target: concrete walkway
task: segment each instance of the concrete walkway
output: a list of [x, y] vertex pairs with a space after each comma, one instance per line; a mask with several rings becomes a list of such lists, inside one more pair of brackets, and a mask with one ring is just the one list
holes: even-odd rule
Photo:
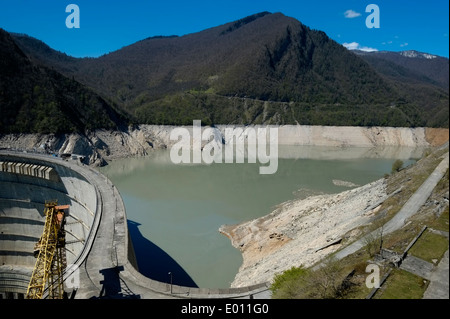
[[432, 275], [435, 268], [435, 266], [431, 263], [424, 260], [411, 255], [408, 255], [402, 262], [399, 268], [409, 272], [428, 280], [431, 280]]
[[444, 158], [441, 162], [431, 174], [427, 179], [411, 197], [405, 204], [402, 208], [390, 221], [385, 224], [383, 229], [383, 233], [390, 233], [400, 228], [404, 225], [406, 220], [411, 217], [418, 212], [419, 209], [423, 206], [437, 184], [442, 178], [446, 172], [449, 167], [449, 153], [446, 153]]
[[381, 228], [377, 229], [371, 233], [356, 241], [341, 250], [334, 255], [335, 258], [339, 260], [349, 255], [354, 253], [366, 245], [368, 238], [376, 238], [382, 230], [384, 236], [385, 235], [397, 230], [404, 226], [407, 219], [416, 214], [424, 204], [437, 184], [442, 178], [449, 167], [449, 153], [444, 154], [444, 158], [431, 174], [413, 195], [409, 199], [398, 213]]
[[435, 270], [431, 274], [430, 279], [430, 283], [427, 289], [424, 294], [423, 299], [449, 299], [449, 250], [447, 250], [440, 262], [437, 266]]

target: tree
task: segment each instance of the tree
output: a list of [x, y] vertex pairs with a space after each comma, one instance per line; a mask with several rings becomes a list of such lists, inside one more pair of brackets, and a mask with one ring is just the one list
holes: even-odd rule
[[280, 274], [276, 275], [270, 288], [272, 292], [272, 298], [277, 299], [330, 299], [343, 298], [349, 292], [350, 286], [347, 277], [349, 276], [338, 260], [332, 258], [327, 261], [319, 268], [315, 270], [302, 268], [302, 266], [298, 267], [293, 267]]
[[303, 285], [303, 279], [308, 275], [309, 271], [301, 266], [299, 267], [293, 267], [287, 270], [280, 274], [275, 275], [273, 282], [270, 288], [272, 292], [274, 299], [291, 299], [298, 298], [301, 289]]
[[393, 164], [392, 166], [391, 173], [399, 172], [403, 166], [404, 164], [405, 163], [401, 160], [397, 159]]
[[307, 281], [309, 287], [308, 292], [306, 297], [310, 299], [334, 299], [342, 297], [345, 295], [345, 291], [342, 290], [342, 285], [345, 278], [342, 268], [338, 260], [332, 259], [326, 261], [324, 265], [311, 273]]

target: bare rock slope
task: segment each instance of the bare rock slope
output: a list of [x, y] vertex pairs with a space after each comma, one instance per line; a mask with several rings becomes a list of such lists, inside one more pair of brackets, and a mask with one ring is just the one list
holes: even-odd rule
[[354, 236], [358, 235], [358, 230], [353, 230], [372, 221], [380, 205], [388, 196], [383, 178], [372, 183], [347, 191], [337, 194], [312, 196], [302, 200], [289, 201], [280, 205], [277, 209], [267, 216], [235, 225], [225, 225], [220, 228], [220, 232], [230, 238], [233, 246], [241, 251], [243, 258], [243, 262], [233, 282], [231, 287], [241, 287], [262, 282], [270, 282], [274, 275], [290, 268], [294, 265], [308, 267], [321, 260], [338, 249], [342, 241], [350, 240]]
[[[0, 135], [0, 148], [43, 152], [57, 154], [77, 154], [85, 157], [85, 163], [98, 166], [105, 165], [108, 160], [133, 156], [144, 156], [153, 150], [169, 148], [178, 141], [170, 140], [170, 134], [174, 126], [140, 125], [123, 131], [98, 130], [84, 134], [77, 133], [60, 135], [48, 134], [12, 134]], [[448, 129], [417, 128], [365, 127], [337, 127], [315, 126], [287, 125], [278, 127], [279, 145], [295, 145], [375, 147], [380, 146], [403, 146], [418, 147], [439, 145], [448, 140], [449, 133]], [[227, 126], [217, 126], [218, 131], [224, 136], [224, 131]], [[186, 128], [191, 130], [192, 126]]]

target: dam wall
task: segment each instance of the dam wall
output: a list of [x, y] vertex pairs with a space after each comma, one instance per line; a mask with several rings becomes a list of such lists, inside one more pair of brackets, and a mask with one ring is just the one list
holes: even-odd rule
[[57, 200], [59, 205], [70, 205], [65, 225], [66, 235], [66, 256], [67, 264], [75, 264], [85, 246], [86, 241], [91, 231], [97, 206], [96, 192], [93, 186], [82, 176], [73, 170], [54, 162], [30, 158], [0, 154], [0, 292], [10, 294], [25, 294], [36, 259], [33, 255], [34, 246], [42, 234], [44, 227], [44, 214], [45, 200]]
[[[196, 288], [173, 285], [148, 278], [139, 273], [132, 243], [128, 232], [126, 212], [120, 193], [107, 177], [90, 167], [82, 164], [78, 161], [67, 161], [50, 156], [0, 151], [0, 202], [0, 298], [24, 298], [36, 260], [33, 255], [34, 244], [40, 239], [44, 225], [44, 206], [46, 200], [58, 199], [58, 204], [70, 206], [65, 226], [67, 264], [74, 264], [79, 286], [69, 292], [74, 299], [123, 298], [159, 299], [180, 298], [249, 298], [268, 297], [268, 284], [264, 283], [249, 287], [222, 289]], [[10, 170], [9, 167], [34, 167], [39, 166], [41, 171], [55, 171], [51, 174], [44, 175], [24, 170]]]

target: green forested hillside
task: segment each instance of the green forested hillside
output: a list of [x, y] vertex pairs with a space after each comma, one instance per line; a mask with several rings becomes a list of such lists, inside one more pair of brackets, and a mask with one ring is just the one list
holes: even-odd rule
[[[298, 21], [279, 13], [262, 12], [230, 23], [185, 36], [152, 37], [97, 58], [76, 59], [53, 50], [40, 41], [23, 35], [14, 35], [14, 41], [34, 65], [52, 69], [77, 83], [81, 83], [102, 97], [101, 101], [110, 101], [126, 114], [130, 122], [152, 124], [192, 124], [192, 120], [199, 119], [205, 124], [284, 124], [390, 126], [429, 126], [448, 127], [448, 92], [442, 85], [448, 77], [448, 59], [444, 59], [447, 63], [447, 73], [441, 71], [435, 79], [428, 73], [414, 71], [400, 60], [381, 60], [375, 56], [362, 56], [349, 51], [320, 31], [312, 30]], [[99, 116], [89, 127], [95, 127], [109, 124], [102, 123]], [[427, 70], [427, 61], [421, 61], [421, 70]], [[434, 60], [433, 69], [439, 69]]]
[[0, 133], [51, 133], [82, 132], [99, 128], [116, 128], [126, 122], [124, 117], [102, 98], [86, 87], [74, 80], [70, 79], [51, 69], [31, 62], [15, 43], [9, 34], [0, 29], [0, 106], [1, 110], [0, 125]]

